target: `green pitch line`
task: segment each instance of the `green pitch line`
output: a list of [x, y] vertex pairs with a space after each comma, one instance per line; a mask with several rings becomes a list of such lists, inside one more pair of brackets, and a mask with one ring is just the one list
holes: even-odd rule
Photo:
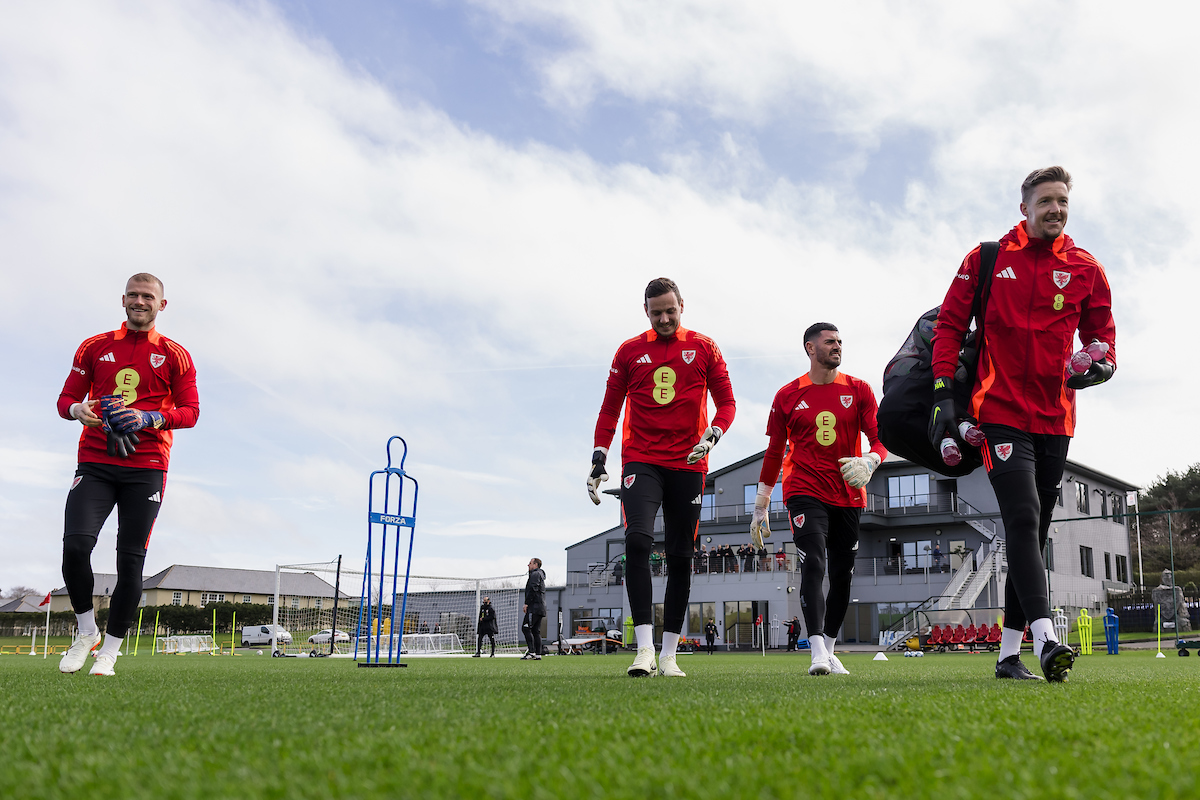
[[874, 798], [878, 797], [1107, 798], [1194, 796], [1194, 758], [1200, 750], [1200, 657], [1155, 659], [1153, 651], [1082, 657], [1069, 684], [1051, 685], [996, 681], [991, 656], [941, 656], [873, 662], [869, 654], [841, 656], [852, 676], [808, 677], [806, 655], [681, 656], [688, 679], [627, 679], [628, 655], [549, 657], [538, 663], [506, 659], [411, 659], [406, 670], [360, 670], [347, 660], [144, 655], [118, 659], [116, 679], [59, 675], [56, 659], [0, 656], [0, 797], [242, 798], [551, 797], [777, 797]]

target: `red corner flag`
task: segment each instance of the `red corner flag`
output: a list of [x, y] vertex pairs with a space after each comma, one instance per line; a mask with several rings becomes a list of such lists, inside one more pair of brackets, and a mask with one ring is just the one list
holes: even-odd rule
[[38, 608], [48, 605], [51, 601], [51, 594], [49, 591], [43, 601], [39, 604]]

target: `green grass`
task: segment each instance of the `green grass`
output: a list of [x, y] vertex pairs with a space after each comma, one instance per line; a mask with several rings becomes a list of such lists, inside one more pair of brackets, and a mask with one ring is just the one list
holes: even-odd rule
[[506, 659], [411, 659], [406, 669], [359, 669], [348, 660], [143, 655], [118, 659], [116, 679], [60, 675], [55, 657], [0, 656], [0, 797], [103, 798], [633, 797], [842, 798], [906, 797], [1121, 798], [1195, 797], [1194, 760], [1200, 749], [1200, 657], [1155, 659], [1151, 651], [1083, 657], [1067, 685], [1002, 682], [992, 678], [993, 657], [956, 654], [873, 662], [867, 654], [842, 657], [852, 676], [809, 678], [807, 655], [695, 655], [680, 658], [688, 679], [628, 679], [626, 655], [545, 658], [541, 663]]

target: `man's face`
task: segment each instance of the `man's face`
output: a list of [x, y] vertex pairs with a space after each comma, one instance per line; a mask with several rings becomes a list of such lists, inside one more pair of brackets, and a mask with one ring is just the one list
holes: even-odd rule
[[122, 303], [127, 315], [127, 327], [132, 330], [148, 330], [153, 327], [157, 315], [166, 305], [166, 301], [161, 295], [161, 290], [156, 282], [129, 281], [122, 299]]
[[1027, 233], [1030, 237], [1052, 241], [1062, 234], [1068, 217], [1068, 190], [1066, 184], [1061, 182], [1044, 182], [1033, 187], [1028, 202], [1021, 203], [1021, 212], [1025, 216]]
[[528, 564], [528, 570], [531, 571], [537, 568], [537, 564], [535, 560], [531, 559]]
[[820, 332], [815, 340], [808, 342], [805, 346], [812, 363], [828, 369], [834, 369], [840, 366], [841, 360], [842, 340], [837, 332], [825, 330]]
[[673, 291], [662, 295], [648, 299], [644, 306], [645, 312], [654, 330], [658, 335], [666, 337], [674, 335], [679, 326], [683, 305]]

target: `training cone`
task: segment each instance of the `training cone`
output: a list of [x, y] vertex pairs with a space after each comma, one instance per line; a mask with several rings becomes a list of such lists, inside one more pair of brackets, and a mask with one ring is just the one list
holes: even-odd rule
[[887, 656], [882, 652], [878, 652], [872, 660], [875, 661], [888, 661]]
[[1166, 658], [1166, 656], [1160, 651], [1156, 654], [1156, 658]]

